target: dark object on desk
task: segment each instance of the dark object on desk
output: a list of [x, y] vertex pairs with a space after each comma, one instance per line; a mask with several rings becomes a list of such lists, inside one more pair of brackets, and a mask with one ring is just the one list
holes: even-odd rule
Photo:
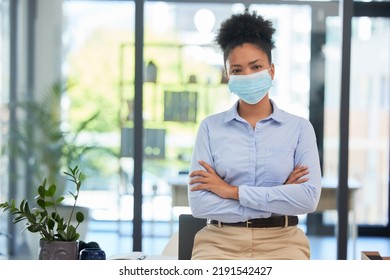
[[106, 255], [104, 251], [102, 249], [98, 248], [83, 248], [85, 249], [81, 250], [79, 257], [80, 260], [106, 260]]
[[179, 217], [179, 224], [178, 247], [178, 260], [190, 260], [191, 258], [194, 241], [195, 234], [204, 227], [206, 226], [206, 219], [196, 218], [189, 214], [181, 214]]
[[79, 259], [82, 260], [105, 260], [106, 256], [105, 252], [101, 249], [98, 243], [93, 241], [87, 243], [83, 241], [79, 240]]
[[95, 248], [100, 249], [100, 247], [98, 243], [93, 241], [87, 243], [81, 240], [79, 242], [79, 254], [83, 249], [88, 248]]

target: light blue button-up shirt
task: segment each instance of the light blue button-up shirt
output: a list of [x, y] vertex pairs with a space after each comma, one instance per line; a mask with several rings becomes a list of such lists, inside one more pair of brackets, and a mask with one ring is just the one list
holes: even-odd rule
[[[311, 123], [307, 120], [278, 109], [272, 100], [273, 112], [270, 116], [258, 122], [255, 129], [237, 113], [238, 102], [228, 111], [209, 116], [201, 122], [197, 135], [192, 157], [190, 172], [203, 169], [197, 161], [202, 160], [211, 165], [220, 177], [230, 185], [239, 186], [239, 200], [221, 198], [214, 193], [203, 190], [197, 191], [188, 190], [190, 206], [194, 217], [213, 219], [223, 222], [237, 222], [255, 218], [266, 218], [272, 215], [296, 215], [309, 213], [315, 211], [320, 197], [321, 187], [321, 172], [315, 134]], [[284, 184], [290, 174], [298, 164], [308, 167], [310, 173], [306, 175], [309, 180], [301, 184]]]

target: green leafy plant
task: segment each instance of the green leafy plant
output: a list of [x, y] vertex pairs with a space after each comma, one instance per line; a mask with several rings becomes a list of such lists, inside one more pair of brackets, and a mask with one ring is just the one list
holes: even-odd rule
[[[48, 241], [77, 241], [80, 235], [77, 231], [78, 226], [84, 221], [84, 215], [80, 212], [75, 212], [76, 206], [80, 191], [82, 179], [82, 174], [77, 166], [73, 168], [68, 167], [70, 172], [64, 172], [64, 174], [68, 176], [70, 181], [74, 183], [76, 189], [75, 192], [68, 191], [73, 198], [74, 202], [68, 217], [61, 216], [58, 210], [60, 203], [64, 200], [64, 196], [56, 194], [57, 188], [55, 184], [48, 186], [46, 178], [37, 190], [39, 195], [35, 196], [36, 207], [31, 208], [27, 200], [23, 199], [18, 208], [14, 200], [0, 204], [0, 208], [3, 208], [3, 212], [8, 211], [16, 217], [12, 220], [14, 224], [24, 221], [26, 222], [24, 230], [27, 230], [33, 233], [39, 233], [42, 239]], [[75, 227], [72, 223], [71, 225], [72, 218], [75, 216], [77, 223]]]
[[[11, 129], [10, 136], [11, 139], [9, 148], [9, 153], [20, 158], [30, 166], [31, 173], [35, 175], [34, 182], [38, 183], [43, 174], [48, 174], [47, 178], [49, 182], [57, 181], [57, 187], [59, 194], [63, 188], [58, 178], [67, 167], [76, 165], [83, 166], [83, 159], [90, 152], [98, 149], [104, 150], [89, 142], [85, 144], [79, 142], [82, 133], [87, 131], [88, 127], [94, 123], [100, 114], [98, 110], [96, 112], [77, 124], [74, 129], [67, 128], [65, 124], [60, 105], [64, 96], [77, 84], [70, 80], [58, 80], [48, 86], [44, 92], [39, 96], [41, 98], [21, 100], [13, 104], [17, 111], [20, 118], [16, 126]], [[21, 174], [13, 174], [18, 176]]]

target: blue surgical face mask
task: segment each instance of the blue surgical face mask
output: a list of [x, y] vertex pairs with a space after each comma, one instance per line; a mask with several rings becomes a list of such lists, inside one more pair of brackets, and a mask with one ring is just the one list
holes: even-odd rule
[[249, 104], [256, 104], [262, 100], [272, 86], [272, 79], [269, 73], [269, 71], [272, 68], [251, 74], [245, 75], [230, 75], [228, 85], [230, 91], [238, 96], [240, 99]]

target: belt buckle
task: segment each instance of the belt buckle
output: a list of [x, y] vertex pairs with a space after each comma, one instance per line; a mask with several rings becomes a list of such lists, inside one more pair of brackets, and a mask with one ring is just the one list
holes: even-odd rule
[[288, 217], [286, 214], [284, 217], [284, 228], [288, 227]]
[[253, 222], [249, 220], [247, 220], [246, 223], [246, 228], [250, 228], [250, 226]]
[[214, 225], [218, 227], [221, 228], [222, 226], [222, 222], [218, 221], [217, 222], [216, 220], [217, 224], [214, 224], [213, 221], [214, 220], [208, 219], [207, 218], [206, 224], [210, 225]]

